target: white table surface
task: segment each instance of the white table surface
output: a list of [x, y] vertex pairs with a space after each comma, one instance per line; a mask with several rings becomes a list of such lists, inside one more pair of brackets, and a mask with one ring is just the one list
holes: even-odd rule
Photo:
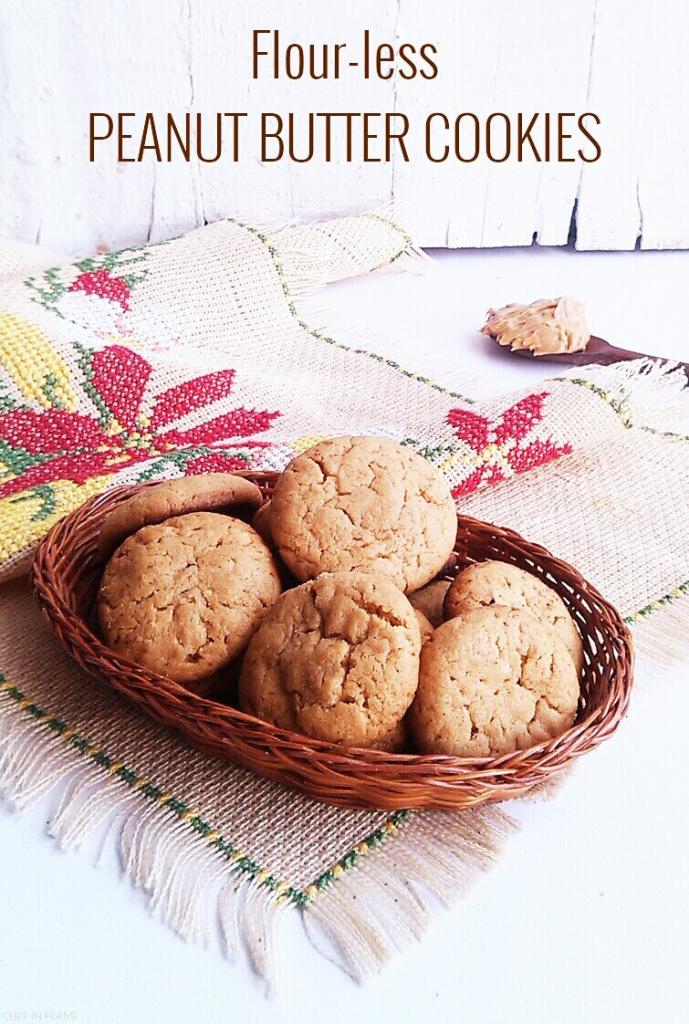
[[[0, 1022], [68, 1020], [98, 1024], [259, 1021], [314, 1022], [454, 1020], [475, 1024], [600, 1024], [686, 1021], [689, 1003], [688, 938], [689, 903], [686, 723], [689, 718], [687, 664], [658, 674], [640, 666], [638, 687], [628, 719], [612, 740], [582, 761], [555, 801], [511, 807], [523, 824], [500, 861], [453, 910], [439, 913], [426, 939], [364, 987], [358, 987], [310, 947], [296, 914], [285, 915], [280, 934], [284, 968], [278, 1001], [268, 1001], [244, 959], [230, 965], [215, 951], [186, 945], [148, 915], [143, 898], [121, 877], [112, 849], [95, 870], [96, 838], [78, 852], [62, 853], [43, 834], [53, 800], [46, 800], [23, 814], [0, 813]], [[584, 298], [593, 332], [630, 347], [689, 360], [684, 311], [689, 255], [681, 253], [577, 254], [565, 250], [528, 250], [436, 253], [437, 265], [421, 276], [386, 275], [331, 288], [335, 305], [388, 337], [367, 343], [411, 368], [430, 371], [440, 383], [466, 390], [466, 373], [483, 375], [483, 390], [508, 390], [548, 375], [548, 366], [511, 360], [475, 334], [487, 306], [568, 292]]]

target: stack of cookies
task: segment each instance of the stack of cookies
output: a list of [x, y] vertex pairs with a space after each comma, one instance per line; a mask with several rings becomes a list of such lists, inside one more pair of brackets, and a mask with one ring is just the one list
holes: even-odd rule
[[447, 485], [432, 466], [408, 447], [382, 438], [348, 437], [322, 441], [293, 460], [276, 481], [271, 501], [264, 504], [257, 486], [227, 473], [192, 477], [147, 488], [119, 506], [104, 522], [99, 543], [106, 565], [98, 597], [99, 620], [105, 641], [122, 655], [201, 694], [239, 704], [243, 710], [274, 725], [324, 741], [348, 746], [484, 757], [513, 751], [562, 733], [573, 722], [578, 704], [582, 649], [580, 634], [560, 597], [537, 578], [506, 563], [486, 562], [469, 566], [450, 583], [442, 578], [451, 562], [457, 527], [455, 506]]

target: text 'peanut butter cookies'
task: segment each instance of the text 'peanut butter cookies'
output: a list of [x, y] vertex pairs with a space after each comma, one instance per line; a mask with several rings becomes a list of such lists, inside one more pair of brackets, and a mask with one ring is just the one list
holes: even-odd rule
[[322, 441], [293, 460], [277, 481], [271, 501], [270, 527], [281, 556], [298, 579], [306, 580], [324, 572], [347, 570], [387, 576], [403, 590], [412, 591], [426, 583], [442, 569], [453, 547], [457, 525], [454, 503], [447, 484], [431, 464], [409, 448], [387, 439], [368, 437], [347, 437]]
[[99, 537], [99, 551], [102, 557], [108, 557], [125, 538], [145, 526], [160, 523], [172, 517], [200, 511], [217, 511], [222, 510], [250, 515], [262, 505], [262, 496], [258, 486], [247, 479], [228, 473], [210, 473], [169, 480], [141, 489], [113, 510], [103, 522]]
[[583, 667], [583, 643], [574, 622], [564, 602], [556, 592], [535, 576], [509, 563], [492, 560], [472, 565], [463, 570], [453, 581], [446, 595], [444, 605], [445, 618], [449, 619], [475, 608], [497, 605], [509, 608], [527, 610], [541, 621], [552, 627], [564, 642], [572, 657], [578, 672]]
[[207, 511], [170, 518], [163, 523], [144, 527], [126, 539], [107, 564], [98, 595], [99, 620], [105, 641], [122, 655], [151, 670], [184, 684], [208, 677], [241, 653], [270, 605], [278, 598], [281, 589], [278, 570], [274, 559], [264, 542], [245, 522]]
[[413, 698], [418, 683], [420, 635], [415, 613], [405, 596], [390, 580], [356, 573], [325, 574], [283, 594], [263, 619], [246, 652], [240, 677], [240, 704], [245, 711], [280, 727], [307, 734], [313, 738], [349, 746], [367, 747], [392, 743], [394, 733]]
[[560, 735], [574, 722], [579, 696], [578, 674], [565, 644], [555, 632], [526, 611], [492, 607], [468, 611], [438, 627], [423, 648], [418, 690], [409, 716], [418, 748], [423, 752], [472, 757], [485, 757], [513, 752]]

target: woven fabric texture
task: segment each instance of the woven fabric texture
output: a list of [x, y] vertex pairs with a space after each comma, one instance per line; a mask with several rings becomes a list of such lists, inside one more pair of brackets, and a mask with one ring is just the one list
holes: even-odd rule
[[[276, 907], [300, 905], [311, 924], [330, 931], [350, 972], [361, 977], [421, 930], [428, 913], [415, 882], [449, 900], [492, 857], [510, 824], [496, 808], [457, 815], [353, 812], [323, 806], [188, 748], [74, 669], [38, 621], [23, 575], [35, 545], [55, 521], [93, 494], [120, 483], [232, 468], [279, 469], [318, 438], [346, 433], [387, 435], [412, 446], [443, 471], [463, 512], [516, 529], [572, 562], [619, 607], [646, 653], [661, 662], [686, 651], [685, 621], [689, 600], [689, 398], [681, 371], [643, 363], [565, 373], [528, 392], [477, 401], [340, 340], [337, 329], [324, 330], [316, 311], [315, 292], [330, 281], [408, 262], [415, 256], [411, 241], [390, 219], [374, 214], [272, 231], [230, 220], [210, 225], [177, 240], [51, 266], [23, 251], [0, 271], [0, 578], [0, 738], [4, 744], [0, 784], [20, 806], [65, 778], [65, 792], [52, 829], [69, 846], [107, 818], [117, 819], [123, 859], [132, 880], [148, 889], [162, 916], [188, 938], [203, 937], [211, 903], [224, 921], [240, 919], [257, 967], [269, 971], [271, 915]], [[226, 893], [244, 886], [242, 910], [226, 908]]]

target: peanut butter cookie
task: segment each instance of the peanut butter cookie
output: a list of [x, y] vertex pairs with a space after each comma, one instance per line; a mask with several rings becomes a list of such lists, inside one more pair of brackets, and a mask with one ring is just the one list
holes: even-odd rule
[[529, 610], [537, 619], [551, 626], [562, 639], [570, 652], [579, 673], [583, 665], [583, 644], [575, 624], [566, 606], [558, 594], [537, 577], [509, 563], [491, 560], [472, 565], [463, 570], [453, 581], [446, 595], [444, 606], [445, 619], [449, 619], [464, 612], [478, 607], [498, 605], [509, 608]]
[[257, 510], [251, 522], [252, 528], [259, 534], [269, 547], [274, 547], [274, 544], [270, 522], [271, 501], [267, 501]]
[[453, 547], [457, 526], [454, 503], [447, 484], [431, 464], [409, 448], [383, 438], [345, 437], [322, 441], [293, 460], [278, 479], [272, 496], [270, 524], [280, 554], [297, 578], [305, 580], [321, 573], [345, 570], [365, 572], [378, 577], [385, 575], [404, 591], [414, 591], [440, 572]]
[[374, 749], [390, 753], [402, 753], [408, 750], [410, 745], [410, 733], [406, 714], [395, 727], [384, 737], [374, 744]]
[[419, 626], [422, 644], [426, 642], [432, 635], [434, 631], [434, 627], [425, 615], [419, 609], [415, 608], [414, 610], [417, 620]]
[[369, 747], [394, 741], [392, 736], [413, 698], [418, 681], [420, 636], [414, 610], [399, 589], [388, 578], [344, 572], [322, 575], [283, 594], [268, 612], [248, 647], [241, 670], [239, 692], [242, 709], [281, 728], [303, 733], [320, 740], [351, 746]]
[[113, 510], [103, 522], [99, 537], [99, 553], [106, 559], [124, 539], [144, 526], [160, 523], [171, 517], [199, 511], [226, 511], [249, 516], [262, 504], [262, 496], [258, 487], [247, 479], [228, 473], [208, 473], [169, 480], [141, 489]]
[[419, 686], [409, 716], [417, 745], [422, 752], [472, 757], [484, 757], [509, 753], [557, 736], [574, 722], [579, 696], [578, 676], [570, 654], [561, 638], [529, 612], [495, 606], [468, 611], [438, 627], [422, 650]]
[[104, 639], [115, 651], [147, 668], [184, 684], [208, 677], [241, 653], [270, 605], [279, 597], [281, 586], [276, 562], [265, 544], [250, 526], [236, 519], [212, 512], [198, 512], [168, 519], [162, 523], [143, 527], [124, 541], [107, 564], [98, 594], [98, 615]]

